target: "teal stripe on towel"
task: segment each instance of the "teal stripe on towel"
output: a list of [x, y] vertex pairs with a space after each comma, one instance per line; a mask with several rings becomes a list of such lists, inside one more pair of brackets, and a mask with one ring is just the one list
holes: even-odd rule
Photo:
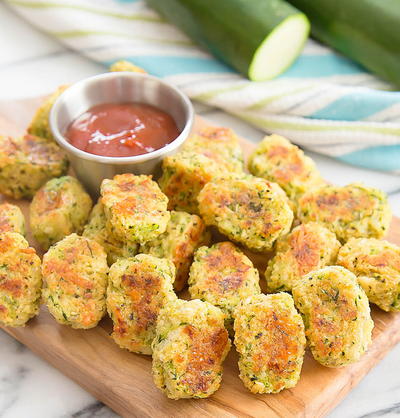
[[[193, 57], [165, 56], [131, 56], [126, 58], [121, 56], [121, 58], [129, 61], [141, 67], [153, 75], [161, 77], [178, 74], [191, 73], [234, 73], [234, 71], [222, 63], [211, 58]], [[111, 62], [106, 62], [105, 65], [111, 65], [115, 60]]]
[[315, 119], [346, 120], [344, 121], [356, 121], [364, 119], [397, 103], [400, 103], [400, 92], [387, 92], [374, 90], [372, 91], [356, 92], [348, 94], [334, 101], [327, 106], [308, 116], [309, 117]]
[[288, 77], [293, 78], [315, 78], [342, 75], [363, 74], [366, 72], [359, 65], [348, 59], [339, 55], [333, 54], [325, 55], [300, 55], [291, 67], [279, 77], [284, 78]]
[[392, 146], [382, 146], [372, 147], [339, 156], [337, 158], [345, 162], [376, 170], [389, 171], [400, 171], [400, 145], [394, 145]]

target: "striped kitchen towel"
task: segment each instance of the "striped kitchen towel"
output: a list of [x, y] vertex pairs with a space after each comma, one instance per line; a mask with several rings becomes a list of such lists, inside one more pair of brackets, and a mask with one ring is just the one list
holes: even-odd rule
[[107, 66], [117, 60], [126, 59], [142, 67], [152, 74], [163, 78], [179, 87], [193, 99], [225, 110], [269, 132], [279, 133], [307, 149], [338, 158], [343, 161], [370, 168], [400, 173], [400, 92], [391, 91], [389, 86], [361, 68], [357, 64], [310, 40], [301, 55], [292, 67], [277, 79], [265, 82], [251, 82], [211, 56], [195, 45], [176, 28], [163, 20], [141, 0], [6, 0], [17, 12], [33, 24], [57, 38], [66, 45]]

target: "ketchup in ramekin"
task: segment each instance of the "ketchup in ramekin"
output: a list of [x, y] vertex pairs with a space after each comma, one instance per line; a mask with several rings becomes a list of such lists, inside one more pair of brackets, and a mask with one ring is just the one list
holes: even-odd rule
[[180, 133], [173, 118], [169, 114], [158, 108], [147, 104], [131, 102], [133, 103], [109, 103], [97, 105], [91, 108], [72, 122], [65, 133], [67, 140], [75, 147], [88, 153], [111, 157], [129, 157], [149, 153], [165, 146], [177, 138]]

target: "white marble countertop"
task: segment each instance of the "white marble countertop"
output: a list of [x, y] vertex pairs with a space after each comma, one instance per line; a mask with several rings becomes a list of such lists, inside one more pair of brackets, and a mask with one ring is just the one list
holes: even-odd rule
[[[0, 418], [43, 418], [74, 417], [87, 418], [102, 417], [107, 418], [116, 416], [113, 412], [55, 369], [37, 357], [29, 350], [0, 330]], [[55, 41], [32, 28], [8, 9], [4, 4], [0, 2], [0, 101], [35, 96], [49, 93], [59, 85], [71, 82], [104, 71], [103, 67], [88, 60], [61, 46]], [[333, 418], [354, 417], [388, 417], [400, 415], [400, 345], [398, 345], [348, 396], [329, 416]], [[381, 188], [387, 192], [395, 214], [400, 217], [400, 177], [352, 167], [318, 155], [312, 155], [324, 176], [329, 180], [338, 184], [345, 184], [352, 181], [362, 181], [370, 185]], [[196, 106], [199, 113], [219, 124], [232, 127], [242, 136], [255, 141], [259, 140], [263, 135], [260, 131], [223, 112], [202, 106]]]

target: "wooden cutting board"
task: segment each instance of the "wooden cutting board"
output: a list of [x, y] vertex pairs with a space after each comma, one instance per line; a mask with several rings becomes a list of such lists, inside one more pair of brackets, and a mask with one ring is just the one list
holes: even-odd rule
[[[151, 373], [151, 357], [138, 355], [119, 349], [110, 337], [111, 325], [108, 319], [103, 320], [99, 326], [91, 330], [74, 330], [66, 326], [58, 325], [47, 312], [46, 308], [42, 308], [40, 315], [23, 328], [3, 328], [4, 330], [80, 385], [100, 400], [124, 417], [259, 417], [317, 417], [324, 416], [344, 398], [348, 393], [385, 355], [400, 339], [400, 314], [385, 313], [378, 309], [373, 309], [374, 328], [372, 345], [366, 355], [357, 363], [341, 369], [330, 369], [319, 365], [307, 352], [300, 381], [295, 388], [272, 395], [253, 395], [245, 389], [238, 377], [237, 355], [233, 347], [226, 361], [221, 388], [210, 398], [205, 400], [169, 400], [153, 385]], [[0, 134], [17, 134], [22, 132], [40, 99], [22, 101], [0, 104]], [[400, 245], [400, 219], [394, 218], [388, 237], [389, 240]], [[263, 270], [266, 263], [266, 258], [258, 256], [253, 259], [257, 266]], [[243, 140], [243, 148], [246, 155], [254, 148], [254, 144]], [[28, 203], [20, 200], [19, 205], [27, 216]], [[208, 122], [198, 119], [195, 129]], [[28, 235], [29, 241], [35, 246], [34, 240]]]

